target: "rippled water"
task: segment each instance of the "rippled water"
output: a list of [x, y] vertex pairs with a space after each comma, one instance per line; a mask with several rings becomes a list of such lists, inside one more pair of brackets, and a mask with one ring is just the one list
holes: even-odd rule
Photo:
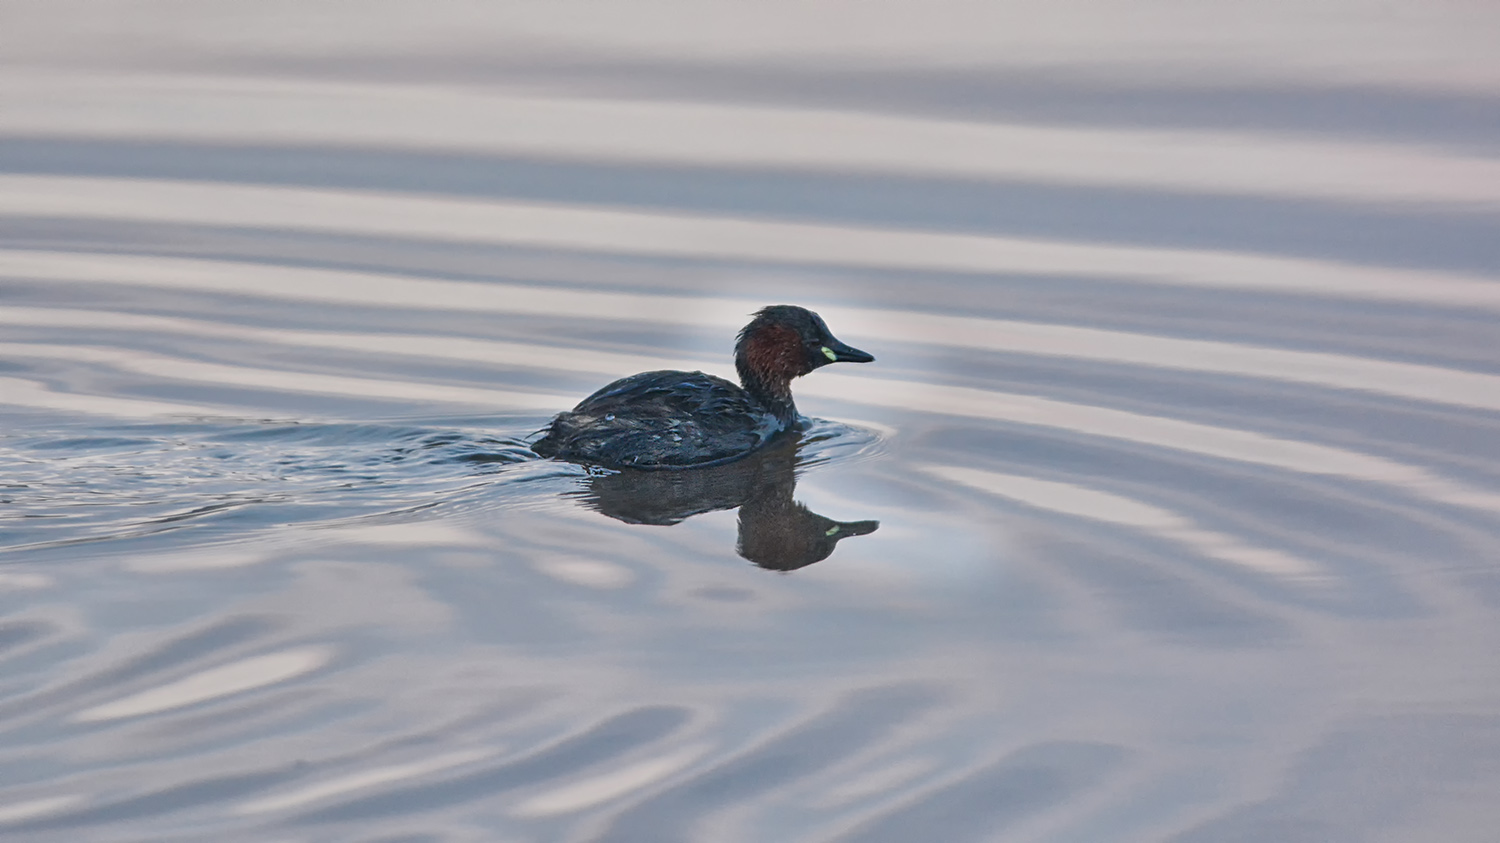
[[[3, 840], [570, 841], [1489, 841], [1500, 818], [1500, 147], [1494, 96], [1276, 83], [1216, 91], [993, 71], [852, 73], [752, 64], [426, 59], [419, 51], [378, 61], [277, 59], [12, 69], [0, 75], [0, 831]], [[798, 438], [740, 464], [644, 479], [537, 460], [524, 443], [551, 415], [614, 377], [657, 367], [731, 373], [732, 336], [755, 308], [782, 301], [808, 305], [877, 364], [824, 369], [796, 384], [800, 409], [821, 420]]]

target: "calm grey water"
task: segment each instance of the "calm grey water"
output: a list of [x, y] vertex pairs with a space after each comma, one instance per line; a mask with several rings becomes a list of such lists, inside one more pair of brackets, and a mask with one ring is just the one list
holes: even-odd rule
[[[252, 25], [238, 51], [61, 57], [0, 69], [0, 839], [8, 841], [1175, 841], [1493, 841], [1500, 808], [1500, 95], [1397, 85], [1268, 81], [1182, 85], [1044, 70], [810, 66], [739, 57], [451, 54], [418, 39], [387, 55], [301, 54]], [[731, 373], [732, 335], [758, 306], [805, 304], [878, 363], [824, 369], [796, 384], [800, 409], [820, 420], [798, 440], [724, 469], [631, 479], [535, 459], [524, 443], [552, 414], [615, 377], [657, 367]]]

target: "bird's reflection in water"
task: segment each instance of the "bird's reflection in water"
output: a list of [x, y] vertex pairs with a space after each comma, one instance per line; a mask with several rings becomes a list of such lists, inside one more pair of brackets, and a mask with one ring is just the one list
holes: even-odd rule
[[790, 431], [765, 448], [734, 463], [703, 468], [665, 471], [625, 471], [589, 477], [578, 494], [589, 508], [629, 524], [672, 525], [696, 514], [739, 507], [737, 553], [762, 568], [780, 571], [795, 570], [827, 558], [841, 539], [873, 533], [878, 527], [878, 521], [839, 522], [811, 512], [794, 498], [799, 451], [810, 441], [802, 431]]

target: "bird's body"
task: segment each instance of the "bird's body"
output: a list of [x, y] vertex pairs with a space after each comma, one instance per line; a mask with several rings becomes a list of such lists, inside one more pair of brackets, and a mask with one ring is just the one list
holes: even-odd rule
[[672, 469], [720, 464], [754, 452], [800, 419], [790, 394], [790, 380], [832, 362], [870, 362], [874, 357], [835, 340], [819, 316], [800, 307], [782, 305], [763, 308], [739, 335], [735, 358], [742, 385], [705, 373], [667, 370], [642, 373], [615, 381], [587, 397], [574, 408], [555, 417], [532, 449], [542, 456], [613, 468]]

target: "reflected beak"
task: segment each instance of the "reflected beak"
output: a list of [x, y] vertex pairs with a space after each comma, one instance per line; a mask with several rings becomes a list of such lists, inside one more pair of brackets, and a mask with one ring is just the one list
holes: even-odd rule
[[832, 362], [844, 362], [865, 363], [875, 361], [873, 355], [847, 345], [831, 337], [822, 349], [824, 355]]

